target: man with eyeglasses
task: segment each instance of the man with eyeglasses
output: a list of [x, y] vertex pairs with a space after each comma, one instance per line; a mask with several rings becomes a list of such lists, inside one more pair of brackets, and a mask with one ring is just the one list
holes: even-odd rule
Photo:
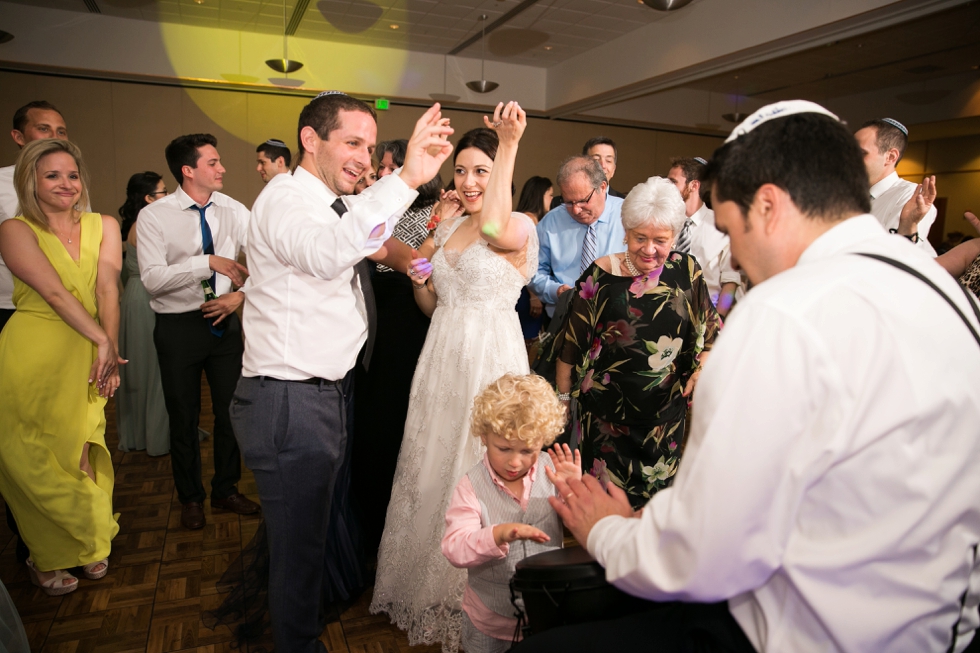
[[537, 227], [539, 242], [539, 269], [528, 286], [542, 301], [549, 317], [553, 316], [559, 297], [572, 288], [582, 273], [597, 258], [625, 250], [625, 235], [620, 216], [623, 199], [607, 195], [608, 182], [599, 161], [589, 156], [581, 155], [567, 158], [558, 171], [557, 180], [564, 202], [545, 215]]

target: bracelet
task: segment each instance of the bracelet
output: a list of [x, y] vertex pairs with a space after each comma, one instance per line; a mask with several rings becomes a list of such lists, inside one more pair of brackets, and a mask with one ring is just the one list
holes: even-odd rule
[[556, 395], [559, 401], [570, 401], [571, 397], [571, 396], [570, 392], [567, 392], [563, 393], [556, 393]]
[[414, 291], [420, 291], [426, 288], [428, 281], [429, 280], [425, 280], [427, 281], [419, 285], [412, 283]]
[[902, 234], [899, 234], [896, 228], [889, 229], [889, 233], [894, 234], [902, 235], [913, 243], [917, 243], [920, 242], [919, 234], [917, 232], [906, 236]]

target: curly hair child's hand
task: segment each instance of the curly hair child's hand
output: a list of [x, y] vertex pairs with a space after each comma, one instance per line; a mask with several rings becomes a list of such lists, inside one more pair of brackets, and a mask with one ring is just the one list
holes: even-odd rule
[[545, 533], [539, 529], [528, 524], [518, 523], [504, 523], [493, 526], [493, 533], [495, 542], [498, 547], [516, 540], [530, 540], [541, 543], [550, 541], [550, 537]]
[[555, 468], [554, 473], [546, 467], [546, 473], [553, 484], [556, 478], [559, 478], [566, 482], [571, 479], [581, 479], [582, 475], [581, 458], [580, 450], [576, 449], [573, 454], [567, 444], [560, 445], [554, 444], [552, 448], [546, 451], [551, 458]]

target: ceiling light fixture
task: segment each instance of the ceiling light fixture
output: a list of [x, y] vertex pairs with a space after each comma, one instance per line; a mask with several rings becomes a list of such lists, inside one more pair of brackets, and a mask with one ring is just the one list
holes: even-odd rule
[[447, 80], [448, 56], [444, 54], [444, 77], [443, 92], [430, 94], [430, 98], [443, 104], [459, 100], [460, 96], [447, 93]]
[[671, 11], [679, 9], [685, 6], [691, 2], [691, 0], [639, 0], [644, 4], [653, 9], [659, 11]]
[[481, 16], [482, 25], [481, 48], [481, 80], [467, 82], [466, 86], [470, 89], [478, 93], [487, 93], [496, 89], [499, 85], [498, 83], [486, 80], [485, 75], [485, 29], [487, 14]]
[[286, 0], [283, 0], [283, 57], [280, 59], [270, 59], [265, 62], [268, 66], [277, 72], [286, 74], [294, 72], [302, 68], [304, 64], [298, 61], [289, 59], [288, 56], [286, 26]]
[[401, 27], [399, 25], [395, 24], [391, 24], [390, 23], [389, 28], [393, 30], [397, 30]]
[[738, 76], [735, 76], [736, 84], [735, 111], [734, 113], [727, 113], [722, 115], [722, 118], [727, 121], [738, 124], [742, 122], [748, 115], [739, 111], [739, 101], [740, 97], [739, 95]]

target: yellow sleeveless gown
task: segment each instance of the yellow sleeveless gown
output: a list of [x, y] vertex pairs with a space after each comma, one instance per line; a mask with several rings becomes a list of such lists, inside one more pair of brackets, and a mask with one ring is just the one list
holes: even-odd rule
[[[113, 472], [111, 458], [105, 444], [105, 399], [100, 397], [95, 386], [87, 381], [98, 348], [65, 323], [37, 292], [15, 277], [13, 298], [16, 309], [0, 336], [0, 492], [11, 508], [23, 538], [39, 571], [72, 568], [109, 557], [110, 541], [120, 529], [112, 512]], [[83, 213], [80, 226], [80, 259], [76, 264], [58, 238], [19, 217], [36, 233], [39, 245], [63, 283], [93, 317], [98, 319], [95, 290], [103, 219], [97, 213]], [[82, 446], [90, 442], [89, 459], [96, 476], [95, 483], [79, 468]]]

